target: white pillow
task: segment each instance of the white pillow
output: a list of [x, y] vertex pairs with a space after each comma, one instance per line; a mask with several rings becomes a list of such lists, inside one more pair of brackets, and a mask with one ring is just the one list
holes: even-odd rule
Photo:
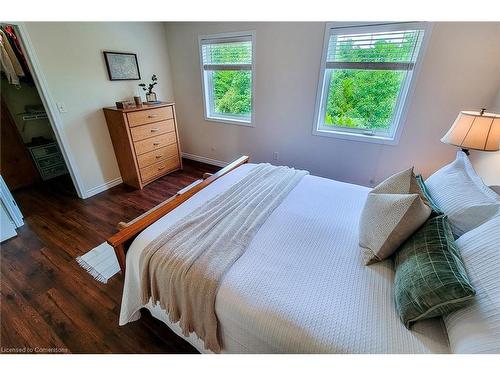
[[447, 215], [451, 225], [453, 233], [457, 237], [475, 228], [500, 213], [500, 196], [483, 183], [482, 179], [475, 172], [467, 156], [462, 151], [458, 151], [456, 159], [451, 163], [443, 167], [437, 171], [426, 180], [425, 184], [432, 198], [439, 208]]
[[452, 353], [500, 353], [500, 215], [473, 230], [466, 233], [457, 240], [456, 244], [460, 251], [470, 279], [477, 293], [474, 301], [471, 305], [450, 314], [444, 318]]

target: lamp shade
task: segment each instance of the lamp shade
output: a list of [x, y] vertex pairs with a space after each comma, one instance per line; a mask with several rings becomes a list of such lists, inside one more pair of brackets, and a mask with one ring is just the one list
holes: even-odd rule
[[450, 129], [441, 140], [441, 142], [457, 146], [466, 149], [470, 149], [484, 151], [498, 151], [500, 148], [500, 115], [490, 113], [486, 113], [467, 111], [461, 111]]

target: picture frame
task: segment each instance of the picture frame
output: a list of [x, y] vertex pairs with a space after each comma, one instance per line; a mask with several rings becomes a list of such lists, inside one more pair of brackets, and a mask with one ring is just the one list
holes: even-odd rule
[[138, 62], [137, 55], [134, 53], [121, 52], [103, 51], [105, 61], [108, 74], [109, 80], [113, 81], [134, 80], [139, 80], [141, 79]]

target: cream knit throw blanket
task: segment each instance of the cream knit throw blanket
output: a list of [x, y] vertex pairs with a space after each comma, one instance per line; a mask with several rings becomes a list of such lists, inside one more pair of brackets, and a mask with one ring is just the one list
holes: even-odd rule
[[141, 255], [140, 261], [141, 281], [143, 303], [147, 304], [150, 299], [167, 311], [172, 322], [179, 322], [185, 336], [194, 331], [204, 342], [205, 348], [219, 353], [222, 347], [218, 331], [218, 323], [215, 311], [215, 301], [218, 288], [225, 273], [244, 252], [250, 243], [253, 237], [268, 217], [307, 172], [285, 167], [277, 167], [266, 164], [260, 164], [251, 170], [247, 176], [175, 224], [147, 246]]

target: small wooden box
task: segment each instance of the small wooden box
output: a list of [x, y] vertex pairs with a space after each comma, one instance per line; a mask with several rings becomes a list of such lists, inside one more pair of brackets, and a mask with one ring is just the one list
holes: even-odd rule
[[127, 109], [136, 108], [136, 104], [135, 101], [127, 100], [125, 101], [120, 101], [116, 102], [116, 107], [119, 109]]

